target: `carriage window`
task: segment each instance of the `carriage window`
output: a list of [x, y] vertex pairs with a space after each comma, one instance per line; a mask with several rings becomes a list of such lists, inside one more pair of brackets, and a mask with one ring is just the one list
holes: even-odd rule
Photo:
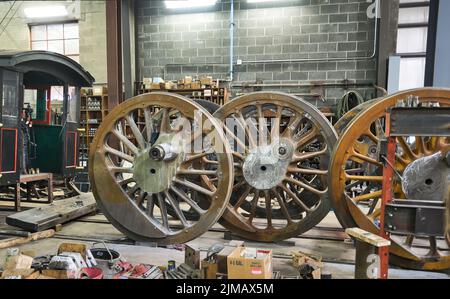
[[19, 94], [18, 90], [19, 80], [19, 74], [11, 71], [5, 70], [3, 73], [3, 83], [2, 106], [2, 112], [3, 116], [18, 117], [18, 110]]
[[68, 112], [67, 121], [70, 122], [78, 122], [77, 103], [76, 87], [69, 87], [68, 98]]

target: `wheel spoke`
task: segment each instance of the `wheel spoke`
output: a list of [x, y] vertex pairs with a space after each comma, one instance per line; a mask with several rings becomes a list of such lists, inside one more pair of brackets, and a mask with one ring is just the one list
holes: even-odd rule
[[416, 152], [419, 154], [426, 154], [426, 151], [424, 142], [422, 137], [416, 136], [415, 138], [415, 142]]
[[149, 217], [154, 217], [154, 201], [153, 194], [152, 194], [148, 196], [147, 197], [147, 213]]
[[291, 167], [291, 165], [288, 169], [288, 172], [291, 173], [309, 174], [314, 175], [326, 175], [328, 174], [328, 170], [312, 169], [301, 168], [295, 167]]
[[168, 219], [168, 216], [165, 201], [161, 193], [158, 193], [157, 196], [158, 201], [158, 205], [160, 210], [162, 221], [163, 226], [169, 231], [170, 231]]
[[264, 146], [268, 144], [267, 123], [267, 122], [264, 116], [263, 111], [262, 104], [256, 104], [258, 121], [259, 142], [259, 146]]
[[130, 183], [135, 182], [135, 180], [132, 176], [132, 178], [124, 179], [126, 180], [117, 181], [117, 183], [121, 186], [125, 186], [129, 184]]
[[251, 209], [249, 217], [247, 221], [251, 224], [252, 223], [254, 218], [256, 214], [257, 202], [258, 204], [259, 197], [259, 193], [256, 189], [255, 192], [251, 202]]
[[290, 117], [290, 118], [289, 122], [286, 128], [282, 134], [282, 137], [287, 138], [292, 138], [294, 134], [295, 131], [300, 123], [301, 119], [301, 117], [295, 113]]
[[170, 187], [170, 189], [188, 204], [199, 214], [201, 215], [205, 213], [206, 211], [199, 207], [197, 203], [188, 197], [183, 191], [172, 184]]
[[105, 151], [116, 156], [125, 160], [131, 163], [135, 162], [134, 161], [134, 158], [131, 156], [121, 151], [115, 149], [107, 145], [104, 146]]
[[210, 170], [198, 169], [200, 170], [194, 169], [179, 169], [181, 170], [177, 171], [177, 175], [217, 175], [217, 170]]
[[416, 159], [416, 155], [413, 152], [410, 147], [407, 143], [405, 139], [406, 138], [399, 136], [401, 137], [397, 137], [398, 142], [404, 153], [410, 160], [414, 160]]
[[[256, 132], [256, 126], [255, 128], [253, 122], [249, 121], [250, 122], [246, 122], [240, 110], [236, 113], [238, 116], [238, 120], [244, 128], [244, 130], [249, 142], [250, 149], [252, 149], [256, 148], [257, 144], [252, 133], [253, 132]], [[248, 123], [251, 123], [254, 128], [254, 130], [252, 131], [251, 132], [250, 127]]]
[[132, 132], [135, 137], [138, 144], [141, 149], [145, 149], [146, 145], [145, 142], [144, 137], [140, 131], [135, 121], [134, 120], [132, 115], [126, 115], [125, 118], [129, 125]]
[[139, 206], [142, 206], [143, 203], [147, 194], [146, 192], [142, 192], [142, 190], [136, 200], [136, 204]]
[[278, 203], [279, 203], [281, 211], [282, 212], [284, 216], [287, 221], [288, 225], [292, 223], [293, 223], [292, 219], [285, 204], [284, 199], [281, 198], [280, 194], [276, 191], [275, 190], [275, 195]]
[[362, 201], [371, 199], [378, 198], [382, 196], [382, 190], [378, 191], [362, 195], [357, 196], [352, 198], [352, 201], [357, 202], [355, 203]]
[[358, 181], [369, 181], [382, 182], [383, 180], [383, 176], [373, 176], [355, 175], [346, 175], [347, 180]]
[[382, 167], [382, 163], [374, 159], [361, 154], [353, 150], [351, 154], [350, 155], [350, 160], [357, 162], [359, 161], [355, 161], [354, 158], [362, 160], [368, 163]]
[[298, 162], [313, 158], [318, 157], [327, 153], [328, 149], [328, 145], [325, 144], [324, 149], [321, 150], [316, 152], [307, 152], [299, 154], [295, 154], [292, 160], [292, 162], [294, 162], [298, 163]]
[[272, 211], [271, 198], [268, 190], [264, 191], [265, 199], [266, 211], [267, 227], [270, 228], [272, 227]]
[[173, 182], [184, 186], [188, 188], [196, 191], [205, 195], [210, 196], [208, 197], [213, 197], [215, 193], [189, 181], [185, 180], [181, 180], [177, 178], [174, 178]]
[[234, 209], [237, 211], [240, 207], [246, 200], [247, 196], [249, 195], [252, 190], [253, 189], [249, 186], [247, 186], [245, 191], [239, 196], [238, 200], [234, 206]]
[[108, 167], [109, 170], [113, 173], [133, 173], [133, 168], [127, 167], [118, 167], [114, 166], [112, 167]]
[[170, 123], [169, 108], [162, 108], [161, 112], [162, 114], [160, 125], [160, 132], [163, 133], [170, 133]]
[[306, 213], [310, 213], [312, 211], [303, 201], [298, 198], [296, 194], [291, 191], [290, 188], [289, 188], [283, 184], [279, 184], [279, 187], [281, 187], [291, 199], [301, 207]]
[[309, 131], [309, 132], [302, 136], [300, 136], [300, 139], [296, 142], [295, 147], [297, 149], [301, 149], [303, 148], [314, 140], [314, 139], [318, 134], [319, 132], [315, 126], [313, 126], [312, 130]]
[[315, 188], [300, 181], [290, 177], [285, 177], [285, 180], [289, 182], [299, 186], [315, 194], [319, 195], [323, 195], [327, 193], [327, 190], [328, 188], [322, 191]]
[[112, 132], [122, 143], [124, 145], [135, 154], [138, 154], [139, 150], [138, 149], [126, 136], [121, 133], [116, 129], [113, 129]]
[[283, 108], [279, 106], [277, 106], [277, 109], [274, 121], [272, 121], [272, 127], [270, 135], [271, 136], [271, 140], [272, 142], [278, 139], [279, 139], [280, 129], [281, 118], [282, 114]]
[[[242, 150], [242, 152], [245, 152], [247, 149], [244, 142], [237, 137], [226, 125], [223, 125], [224, 128], [226, 132], [226, 136], [229, 137], [231, 137]], [[234, 143], [233, 146], [234, 148]]]
[[184, 215], [179, 206], [179, 203], [174, 199], [170, 193], [166, 190], [164, 193], [171, 206], [172, 206], [178, 218], [184, 227], [188, 227], [189, 225]]
[[145, 125], [147, 141], [150, 144], [152, 136], [153, 130], [153, 124], [150, 110], [148, 109], [150, 108], [144, 108], [144, 113]]

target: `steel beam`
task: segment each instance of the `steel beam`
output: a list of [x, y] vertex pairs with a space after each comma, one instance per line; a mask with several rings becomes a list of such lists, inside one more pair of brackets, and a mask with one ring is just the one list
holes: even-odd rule
[[108, 106], [109, 108], [117, 106], [122, 101], [123, 93], [122, 66], [122, 52], [121, 29], [121, 5], [120, 0], [110, 0], [106, 2], [106, 12], [107, 46], [107, 69], [108, 91]]
[[[379, 34], [378, 42], [377, 81], [377, 85], [386, 89], [387, 81], [388, 61], [390, 56], [396, 53], [397, 41], [398, 16], [399, 12], [399, 0], [380, 0], [380, 15], [381, 17], [378, 30]], [[382, 96], [381, 92], [378, 96]]]

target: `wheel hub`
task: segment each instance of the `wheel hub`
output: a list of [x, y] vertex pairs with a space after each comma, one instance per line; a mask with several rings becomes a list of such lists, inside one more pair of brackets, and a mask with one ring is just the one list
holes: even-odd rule
[[256, 147], [245, 159], [243, 166], [243, 173], [245, 179], [249, 185], [259, 190], [269, 190], [281, 183], [286, 174], [286, 172], [293, 154], [293, 147], [291, 143], [286, 140], [281, 140], [283, 141], [275, 142], [269, 145]]
[[168, 189], [177, 171], [178, 167], [181, 162], [179, 157], [182, 157], [181, 152], [181, 145], [176, 143], [175, 135], [170, 134], [160, 136], [154, 146], [146, 149], [139, 153], [135, 158], [135, 164], [133, 172], [136, 183], [142, 191], [151, 194], [158, 193]]

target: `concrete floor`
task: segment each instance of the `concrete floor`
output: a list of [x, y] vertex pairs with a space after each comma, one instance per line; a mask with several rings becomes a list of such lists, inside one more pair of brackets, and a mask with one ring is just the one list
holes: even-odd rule
[[[168, 260], [175, 260], [179, 265], [184, 259], [184, 252], [176, 249], [160, 248], [154, 247], [150, 244], [131, 245], [134, 243], [118, 231], [101, 215], [86, 217], [63, 225], [63, 229], [52, 238], [40, 240], [19, 246], [20, 250], [32, 251], [36, 256], [42, 255], [55, 254], [59, 245], [64, 242], [78, 242], [101, 247], [103, 244], [94, 244], [95, 241], [107, 241], [109, 247], [118, 251], [128, 261], [134, 263], [145, 263], [166, 266]], [[272, 249], [274, 256], [273, 263], [274, 271], [279, 271], [285, 275], [297, 275], [297, 270], [291, 266], [291, 252], [299, 250], [309, 253], [320, 254], [325, 262], [323, 271], [331, 273], [334, 279], [354, 278], [354, 259], [355, 251], [352, 242], [345, 241], [345, 234], [336, 228], [340, 227], [333, 213], [331, 213], [317, 226], [322, 229], [311, 230], [306, 236], [291, 239], [277, 243], [261, 243], [250, 241], [245, 241], [246, 246]], [[192, 248], [205, 249], [214, 244], [227, 244], [231, 241], [224, 238], [223, 228], [217, 224], [212, 229], [196, 239], [188, 243]], [[391, 279], [450, 279], [450, 273], [415, 271], [391, 268], [389, 273]], [[11, 228], [4, 225], [4, 216], [12, 212], [0, 212], [0, 229]], [[7, 249], [0, 249], [0, 266], [4, 263]]]

